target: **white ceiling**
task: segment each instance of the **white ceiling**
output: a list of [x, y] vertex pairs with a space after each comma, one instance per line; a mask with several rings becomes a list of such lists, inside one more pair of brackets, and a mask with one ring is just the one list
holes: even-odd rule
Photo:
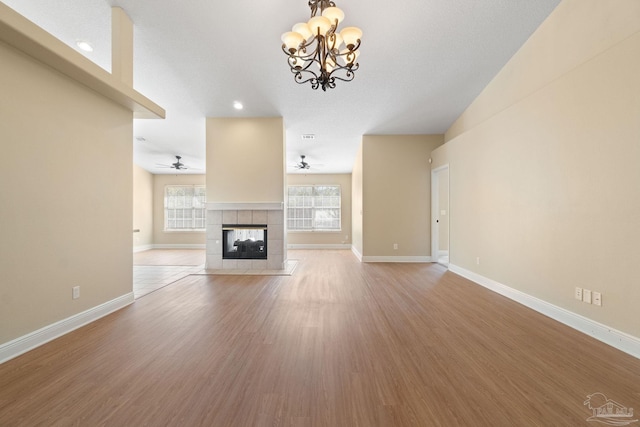
[[[353, 82], [338, 82], [336, 89], [325, 92], [295, 83], [281, 48], [280, 35], [296, 23], [309, 20], [307, 0], [233, 1], [205, 0], [0, 0], [74, 48], [76, 40], [83, 39], [93, 44], [94, 52], [85, 55], [107, 70], [111, 69], [110, 6], [121, 6], [133, 20], [135, 33], [134, 88], [167, 110], [167, 120], [134, 120], [134, 162], [153, 173], [177, 173], [172, 169], [157, 168], [155, 164], [171, 164], [178, 154], [191, 169], [181, 173], [205, 173], [205, 117], [284, 117], [287, 145], [287, 165], [293, 165], [303, 153], [308, 163], [324, 165], [303, 173], [349, 173], [363, 134], [424, 134], [443, 133], [464, 110], [556, 6], [560, 0], [408, 0], [393, 2], [374, 0], [336, 0], [347, 16], [341, 26], [359, 26], [363, 31], [360, 67]], [[301, 134], [316, 134], [315, 142], [304, 142]], [[241, 112], [232, 107], [236, 99], [245, 105]]]

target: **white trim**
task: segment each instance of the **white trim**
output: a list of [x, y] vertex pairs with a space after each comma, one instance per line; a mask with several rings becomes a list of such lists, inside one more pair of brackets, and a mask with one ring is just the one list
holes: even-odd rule
[[432, 262], [431, 256], [362, 256], [362, 262], [369, 262], [373, 263], [378, 262], [403, 263], [428, 263]]
[[133, 253], [143, 252], [144, 251], [148, 250], [153, 249], [154, 245], [149, 244], [147, 245], [134, 246], [133, 249]]
[[341, 229], [337, 230], [326, 229], [304, 230], [299, 230], [287, 229], [287, 233], [298, 234], [302, 234], [306, 233], [313, 234], [341, 234], [343, 230]]
[[153, 244], [151, 249], [206, 249], [206, 244]]
[[237, 203], [215, 202], [206, 202], [206, 210], [284, 210], [284, 202], [241, 202]]
[[353, 244], [351, 247], [351, 250], [358, 260], [361, 262], [363, 261], [363, 257], [362, 255]]
[[449, 270], [476, 283], [553, 319], [635, 357], [640, 359], [640, 338], [633, 336], [600, 323], [522, 292], [453, 264], [449, 264]]
[[288, 244], [287, 247], [289, 249], [321, 249], [319, 250], [326, 249], [351, 249], [351, 244]]
[[[439, 173], [449, 169], [449, 164], [445, 164], [431, 170], [431, 254], [439, 254], [440, 252], [439, 244], [440, 238], [439, 220], [440, 216], [440, 198]], [[450, 216], [450, 211], [446, 213]], [[446, 231], [449, 233], [450, 228]], [[450, 206], [446, 209], [450, 210]]]
[[134, 293], [128, 293], [112, 300], [47, 326], [23, 336], [8, 342], [0, 345], [0, 363], [3, 363], [72, 331], [114, 312], [121, 309], [134, 302]]

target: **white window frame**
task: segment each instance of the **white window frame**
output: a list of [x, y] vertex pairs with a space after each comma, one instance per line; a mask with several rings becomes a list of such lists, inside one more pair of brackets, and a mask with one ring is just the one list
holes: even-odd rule
[[[164, 192], [164, 232], [206, 232], [206, 199], [201, 195], [199, 196], [194, 193], [197, 188], [201, 192], [206, 188], [205, 185], [165, 185]], [[192, 189], [192, 196], [183, 196], [192, 198], [189, 206], [181, 208], [170, 208], [169, 192], [171, 188], [183, 188]], [[178, 218], [169, 218], [171, 210], [177, 211], [179, 209], [183, 211], [190, 211], [192, 217], [186, 219], [191, 222], [191, 227], [175, 227], [170, 227], [170, 221], [178, 221]], [[201, 213], [201, 218], [198, 217], [197, 213]], [[202, 227], [198, 227], [201, 223]], [[185, 218], [180, 219], [185, 220]]]
[[[287, 185], [287, 231], [298, 232], [342, 232], [342, 191], [340, 185], [330, 184], [317, 184], [313, 185]], [[321, 187], [333, 187], [338, 188], [337, 205], [321, 206], [317, 206], [318, 201], [320, 196], [316, 195], [316, 189]], [[338, 224], [337, 228], [324, 228], [319, 225], [318, 213], [326, 209], [337, 209], [338, 213], [337, 218]], [[312, 194], [305, 202], [310, 204], [303, 206], [291, 206], [295, 205], [290, 198], [290, 188], [312, 188]], [[311, 209], [311, 217], [304, 217], [304, 215], [292, 216], [291, 214], [293, 209]], [[311, 225], [307, 227], [294, 226], [296, 222], [303, 222], [307, 221]]]

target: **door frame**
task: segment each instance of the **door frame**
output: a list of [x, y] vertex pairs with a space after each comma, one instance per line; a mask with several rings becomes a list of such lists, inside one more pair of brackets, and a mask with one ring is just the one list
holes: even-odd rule
[[[450, 171], [448, 163], [431, 170], [431, 246], [432, 262], [438, 262], [439, 256], [439, 239], [440, 235], [439, 224], [440, 209], [439, 202], [439, 173], [446, 171]], [[447, 213], [450, 221], [450, 205], [447, 209]], [[451, 253], [451, 243], [449, 238], [449, 247], [448, 252]], [[448, 190], [450, 200], [450, 180]], [[450, 223], [446, 232], [449, 234]]]

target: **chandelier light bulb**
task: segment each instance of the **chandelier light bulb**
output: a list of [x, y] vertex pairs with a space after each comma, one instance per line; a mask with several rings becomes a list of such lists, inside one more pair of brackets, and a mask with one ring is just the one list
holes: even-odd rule
[[331, 29], [332, 25], [331, 21], [325, 17], [321, 16], [315, 16], [308, 21], [308, 25], [314, 36], [320, 35], [321, 36], [325, 36], [330, 29]]
[[[335, 25], [340, 24], [344, 19], [345, 15], [343, 11], [339, 8], [337, 7], [328, 7], [322, 12], [322, 16], [326, 17], [330, 21], [332, 25]], [[336, 23], [337, 20], [337, 24]]]
[[359, 28], [355, 27], [345, 27], [340, 33], [343, 39], [345, 44], [349, 50], [353, 50], [355, 46], [357, 46], [362, 36], [362, 32]]
[[286, 48], [290, 53], [294, 53], [298, 48], [305, 40], [301, 34], [291, 31], [293, 32], [287, 32], [282, 35], [281, 39], [284, 44]]
[[298, 23], [293, 26], [292, 31], [295, 32], [299, 33], [305, 40], [306, 41], [310, 40], [314, 35], [309, 27], [307, 23]]

